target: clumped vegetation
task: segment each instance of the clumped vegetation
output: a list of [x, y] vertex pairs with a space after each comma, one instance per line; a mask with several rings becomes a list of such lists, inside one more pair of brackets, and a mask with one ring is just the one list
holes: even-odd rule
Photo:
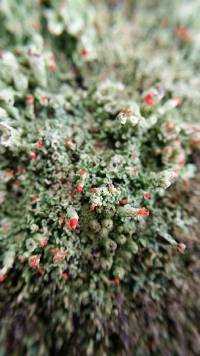
[[198, 216], [197, 203], [191, 197], [198, 187], [198, 149], [200, 142], [198, 121], [200, 105], [199, 89], [199, 26], [198, 15], [200, 8], [198, 1], [89, 1], [85, 0], [51, 1], [25, 1], [3, 0], [0, 4], [1, 33], [0, 38], [0, 180], [0, 248], [1, 318], [0, 349], [2, 355], [171, 355], [196, 354], [200, 353], [198, 320], [199, 303], [196, 297], [199, 288], [198, 263], [195, 254], [198, 250], [195, 226]]

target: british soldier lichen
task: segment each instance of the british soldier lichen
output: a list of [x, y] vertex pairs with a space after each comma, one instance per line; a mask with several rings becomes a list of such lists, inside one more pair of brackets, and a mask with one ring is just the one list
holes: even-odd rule
[[[73, 354], [74, 350], [71, 341], [76, 333], [75, 316], [84, 330], [77, 330], [77, 342], [83, 353], [94, 354], [94, 345], [107, 338], [104, 320], [109, 320], [115, 312], [115, 294], [123, 287], [133, 298], [139, 289], [145, 288], [158, 299], [173, 278], [174, 269], [167, 264], [177, 253], [184, 254], [186, 245], [173, 236], [173, 228], [183, 212], [178, 208], [168, 209], [165, 197], [168, 187], [186, 177], [191, 176], [194, 170], [188, 159], [190, 152], [189, 129], [183, 122], [187, 116], [187, 105], [194, 99], [184, 86], [187, 79], [188, 64], [183, 50], [190, 51], [195, 68], [198, 43], [191, 40], [195, 35], [183, 26], [177, 26], [171, 21], [168, 31], [162, 28], [155, 35], [156, 7], [146, 24], [146, 13], [148, 6], [138, 5], [136, 12], [136, 23], [133, 27], [125, 15], [125, 5], [117, 5], [109, 14], [107, 1], [99, 3], [84, 0], [27, 2], [20, 3], [17, 14], [15, 1], [10, 0], [0, 2], [2, 26], [0, 61], [0, 164], [1, 238], [0, 243], [1, 255], [0, 281], [2, 288], [2, 295], [7, 302], [21, 305], [34, 302], [35, 308], [41, 303], [48, 306], [48, 319], [51, 314], [51, 330], [55, 330], [57, 342], [54, 350], [61, 351], [66, 337]], [[154, 257], [156, 277], [146, 261]], [[197, 130], [192, 130], [193, 145], [200, 141]], [[152, 49], [145, 38], [148, 32], [152, 31]], [[176, 56], [167, 51], [173, 38]], [[104, 346], [108, 350], [112, 342], [107, 339]], [[131, 35], [140, 27], [141, 34]], [[163, 3], [160, 7], [162, 13], [166, 7]], [[120, 27], [117, 33], [113, 21]], [[33, 347], [24, 341], [26, 349]], [[122, 37], [120, 31], [127, 24]], [[127, 51], [123, 45], [127, 40]], [[46, 355], [45, 348], [40, 355]], [[183, 225], [187, 228], [187, 218]], [[195, 90], [196, 82], [191, 84]]]

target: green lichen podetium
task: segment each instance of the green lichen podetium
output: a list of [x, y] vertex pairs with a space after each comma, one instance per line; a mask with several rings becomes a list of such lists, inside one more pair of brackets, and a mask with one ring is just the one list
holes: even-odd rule
[[[3, 355], [79, 355], [104, 355], [117, 354], [121, 346], [129, 354], [126, 332], [122, 333], [114, 325], [116, 319], [120, 320], [119, 311], [120, 298], [127, 298], [127, 310], [135, 308], [138, 294], [145, 290], [156, 303], [160, 300], [169, 286], [181, 277], [178, 252], [184, 252], [185, 245], [173, 236], [174, 227], [178, 226], [186, 231], [190, 220], [180, 206], [169, 210], [166, 195], [169, 187], [175, 183], [192, 176], [195, 169], [191, 163], [189, 137], [182, 122], [188, 119], [188, 110], [193, 110], [194, 119], [198, 117], [197, 89], [200, 79], [192, 80], [199, 65], [198, 61], [197, 20], [190, 12], [186, 20], [176, 8], [181, 5], [179, 1], [161, 2], [158, 7], [155, 1], [133, 4], [130, 0], [121, 4], [110, 1], [100, 2], [81, 0], [20, 2], [9, 0], [0, 2], [1, 35], [0, 40], [0, 175], [1, 179], [0, 186], [0, 248], [1, 316], [0, 350]], [[187, 31], [180, 30], [180, 26], [191, 28], [192, 40]], [[198, 4], [194, 0], [192, 7], [197, 14]], [[138, 344], [138, 352], [143, 352], [143, 344]], [[158, 29], [157, 23], [159, 19], [163, 21]], [[122, 343], [116, 346], [116, 337]], [[185, 83], [190, 78], [189, 89]], [[126, 320], [122, 320], [123, 325], [126, 330]]]

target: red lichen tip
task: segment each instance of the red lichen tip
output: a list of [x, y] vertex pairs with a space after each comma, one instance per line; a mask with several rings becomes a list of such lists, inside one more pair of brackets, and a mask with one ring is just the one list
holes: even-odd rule
[[76, 192], [80, 193], [83, 192], [84, 186], [82, 184], [78, 184], [76, 188]]
[[56, 64], [57, 63], [53, 62], [49, 64], [48, 67], [51, 72], [55, 72], [57, 68]]
[[82, 169], [80, 171], [80, 175], [81, 177], [85, 177], [86, 176], [88, 172], [86, 170]]
[[121, 202], [119, 202], [121, 206], [123, 206], [127, 204], [128, 203], [128, 199], [126, 198], [121, 200], [119, 201]]
[[31, 195], [31, 201], [34, 202], [38, 200], [40, 198], [36, 195]]
[[38, 140], [35, 145], [36, 147], [36, 149], [40, 150], [44, 148], [44, 144], [43, 140]]
[[67, 224], [70, 229], [71, 230], [75, 230], [77, 228], [78, 224], [78, 218], [75, 217], [73, 218], [74, 217], [70, 218], [68, 222], [67, 223]]
[[163, 154], [167, 155], [172, 153], [172, 147], [168, 146], [167, 146], [163, 148]]
[[182, 101], [180, 97], [174, 97], [175, 105], [177, 106], [181, 105]]
[[14, 177], [15, 172], [14, 174], [14, 170], [10, 169], [7, 169], [5, 173], [6, 176], [9, 177]]
[[148, 209], [144, 208], [140, 208], [142, 209], [138, 209], [136, 212], [137, 215], [149, 216], [150, 213]]
[[84, 48], [84, 50], [83, 48], [80, 52], [80, 56], [83, 57], [87, 57], [89, 53], [89, 51], [88, 50]]
[[33, 29], [38, 31], [40, 27], [40, 25], [38, 21], [33, 21], [31, 24], [31, 25]]
[[23, 174], [25, 171], [26, 170], [22, 167], [17, 167], [16, 172], [16, 174]]
[[50, 53], [48, 57], [49, 60], [54, 62], [56, 59], [56, 58], [55, 54], [51, 53]]
[[117, 277], [112, 281], [113, 285], [120, 285], [120, 279]]
[[31, 152], [30, 155], [31, 160], [36, 160], [37, 158], [37, 154], [35, 152]]
[[197, 146], [200, 145], [200, 140], [192, 140], [191, 143], [193, 146]]
[[64, 144], [68, 147], [73, 150], [75, 148], [76, 144], [75, 140], [69, 139], [65, 139], [64, 142]]
[[186, 41], [190, 41], [191, 39], [191, 34], [188, 28], [187, 28], [183, 26], [178, 26], [176, 29], [175, 34], [176, 32], [176, 36], [182, 40]]
[[43, 104], [47, 104], [48, 100], [49, 99], [47, 95], [42, 95], [41, 98], [41, 100]]
[[52, 260], [54, 264], [59, 263], [63, 263], [65, 259], [66, 254], [64, 250], [61, 248], [62, 249], [56, 248], [55, 248], [53, 253], [54, 255]]
[[5, 279], [5, 275], [1, 273], [0, 274], [0, 283], [3, 283]]
[[98, 190], [99, 189], [94, 187], [90, 189], [90, 192], [95, 193], [98, 191]]
[[20, 255], [19, 254], [18, 259], [20, 263], [24, 263], [25, 259], [26, 258], [22, 255]]
[[69, 275], [68, 272], [62, 272], [62, 276], [65, 281], [67, 281], [69, 279]]
[[44, 239], [40, 241], [40, 246], [42, 247], [46, 247], [48, 244], [48, 239]]
[[90, 206], [90, 210], [93, 211], [99, 206], [95, 203], [92, 203]]
[[28, 95], [26, 98], [26, 101], [29, 106], [32, 106], [34, 103], [34, 97], [32, 95]]
[[149, 106], [154, 106], [155, 105], [154, 96], [152, 92], [150, 92], [146, 94], [144, 98], [144, 102]]
[[32, 256], [29, 258], [29, 266], [33, 268], [38, 268], [39, 266], [40, 260], [40, 256], [36, 255]]
[[180, 159], [179, 162], [180, 165], [185, 165], [186, 164], [186, 160], [184, 159]]
[[148, 192], [144, 192], [143, 195], [144, 199], [147, 200], [151, 199], [151, 194]]

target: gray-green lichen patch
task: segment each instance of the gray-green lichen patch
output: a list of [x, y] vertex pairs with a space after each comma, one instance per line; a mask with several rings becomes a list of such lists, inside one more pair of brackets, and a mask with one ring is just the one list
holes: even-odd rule
[[[198, 24], [195, 15], [189, 12], [187, 18], [181, 17], [184, 5], [178, 1], [162, 2], [157, 7], [155, 1], [140, 3], [109, 1], [65, 1], [17, 2], [10, 0], [0, 2], [2, 32], [0, 39], [0, 203], [0, 242], [1, 254], [0, 276], [2, 301], [1, 309], [6, 321], [1, 336], [3, 354], [11, 353], [36, 355], [57, 354], [82, 354], [116, 354], [114, 348], [116, 336], [120, 338], [119, 353], [122, 347], [130, 354], [128, 334], [121, 335], [114, 326], [116, 317], [126, 326], [126, 318], [120, 310], [120, 304], [126, 297], [131, 310], [137, 307], [137, 298], [143, 291], [156, 302], [161, 301], [169, 287], [181, 280], [181, 267], [187, 256], [186, 246], [182, 240], [176, 238], [174, 232], [177, 227], [187, 233], [193, 220], [181, 205], [171, 206], [168, 197], [168, 188], [194, 177], [195, 167], [191, 159], [191, 135], [193, 146], [199, 146], [199, 127], [186, 123], [197, 120], [199, 107], [197, 87], [200, 81], [196, 74], [198, 66]], [[26, 322], [22, 334], [27, 335], [21, 341], [16, 334], [10, 352], [5, 341], [10, 340], [11, 316], [13, 311], [14, 319], [19, 313]], [[138, 355], [145, 350], [146, 345], [138, 345]], [[31, 320], [29, 326], [24, 315], [24, 309]], [[49, 328], [48, 333], [44, 325], [47, 321]], [[194, 1], [194, 10], [199, 5]], [[169, 12], [168, 6], [175, 11]]]

